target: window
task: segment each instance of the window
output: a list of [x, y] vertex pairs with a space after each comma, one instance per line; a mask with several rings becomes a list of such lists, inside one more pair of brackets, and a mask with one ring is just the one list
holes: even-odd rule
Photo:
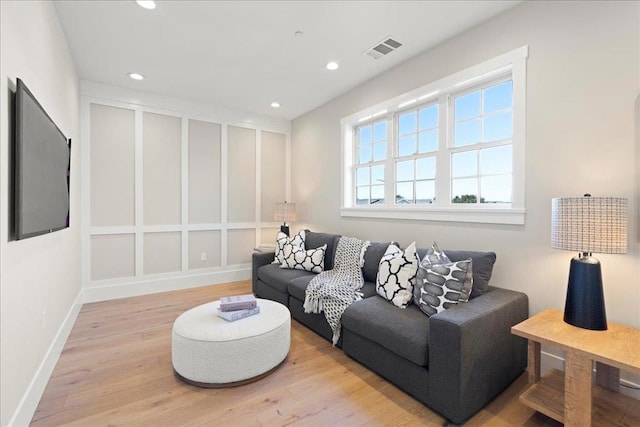
[[481, 87], [453, 97], [453, 148], [451, 152], [451, 202], [455, 204], [464, 203], [497, 204], [510, 204], [512, 188], [512, 151], [511, 147], [513, 130], [513, 83], [510, 77], [506, 80], [485, 84]]
[[357, 165], [355, 169], [356, 179], [356, 205], [380, 204], [384, 204], [385, 200], [384, 187], [385, 166], [384, 162], [387, 157], [387, 124], [385, 120], [367, 125], [361, 126], [357, 128]]
[[377, 217], [519, 224], [524, 224], [524, 130], [525, 62], [529, 49], [525, 46], [380, 104], [342, 120], [343, 132], [343, 216]]

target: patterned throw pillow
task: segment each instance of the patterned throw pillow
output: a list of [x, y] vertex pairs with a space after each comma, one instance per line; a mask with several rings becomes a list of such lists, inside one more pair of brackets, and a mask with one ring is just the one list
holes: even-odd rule
[[417, 282], [416, 286], [421, 296], [415, 302], [422, 311], [429, 316], [433, 315], [460, 303], [468, 301], [473, 286], [472, 265], [472, 259], [461, 261], [444, 264], [434, 265], [430, 267], [420, 267], [417, 273]]
[[434, 265], [450, 263], [451, 261], [444, 252], [438, 246], [435, 241], [432, 246], [425, 255], [423, 259], [421, 260], [420, 265], [424, 267], [429, 267]]
[[403, 251], [393, 244], [389, 245], [379, 264], [379, 269], [376, 281], [376, 290], [378, 294], [400, 308], [406, 308], [412, 300], [413, 292], [413, 281], [416, 275], [418, 264], [418, 258], [416, 252], [415, 241]]
[[[452, 262], [444, 252], [439, 247], [435, 241], [420, 262], [420, 267], [427, 268], [431, 267], [435, 265], [451, 263]], [[416, 279], [414, 279], [413, 284], [414, 284], [413, 297], [414, 302], [417, 306], [420, 304], [421, 292], [421, 287], [417, 286]]]
[[325, 244], [319, 248], [306, 250], [302, 247], [295, 247], [291, 252], [287, 254], [280, 268], [304, 270], [315, 273], [319, 273], [323, 271], [325, 253], [327, 249], [327, 245]]
[[306, 231], [302, 230], [292, 238], [291, 238], [281, 231], [277, 234], [275, 250], [275, 258], [272, 264], [282, 264], [287, 256], [296, 248], [300, 248], [304, 249], [305, 241], [305, 232]]

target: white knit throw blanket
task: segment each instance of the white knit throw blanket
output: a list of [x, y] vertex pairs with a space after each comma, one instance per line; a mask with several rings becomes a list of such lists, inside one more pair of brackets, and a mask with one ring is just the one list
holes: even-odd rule
[[320, 273], [311, 280], [306, 290], [304, 309], [306, 313], [318, 313], [323, 312], [327, 321], [333, 332], [332, 345], [336, 345], [340, 336], [341, 324], [341, 317], [346, 308], [354, 302], [362, 298], [362, 294], [358, 291], [362, 288], [364, 281], [361, 268], [364, 253], [370, 242], [348, 237], [341, 237], [338, 243], [335, 256], [334, 268]]

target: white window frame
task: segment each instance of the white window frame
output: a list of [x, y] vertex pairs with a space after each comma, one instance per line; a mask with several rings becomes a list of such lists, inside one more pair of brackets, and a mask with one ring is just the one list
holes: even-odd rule
[[[528, 46], [524, 46], [401, 95], [341, 119], [342, 134], [341, 217], [378, 218], [523, 225], [525, 221], [525, 187], [526, 61], [528, 55]], [[494, 80], [503, 75], [510, 75], [513, 82], [513, 132], [511, 144], [512, 148], [512, 199], [510, 205], [452, 204], [449, 197], [451, 189], [450, 158], [453, 149], [451, 125], [451, 110], [449, 96]], [[395, 181], [395, 161], [409, 160], [418, 156], [396, 157], [397, 133], [397, 121], [396, 116], [400, 113], [435, 103], [439, 103], [439, 149], [436, 153], [436, 202], [432, 204], [402, 205], [395, 204]], [[382, 119], [384, 114], [388, 122], [387, 159], [385, 163], [385, 205], [355, 205], [355, 168], [357, 164], [355, 130], [359, 126]]]

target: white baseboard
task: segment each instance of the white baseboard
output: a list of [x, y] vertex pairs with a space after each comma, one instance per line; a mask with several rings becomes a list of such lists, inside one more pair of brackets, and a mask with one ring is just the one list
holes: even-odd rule
[[82, 298], [83, 294], [81, 289], [77, 297], [59, 329], [53, 341], [49, 347], [41, 363], [8, 424], [8, 427], [17, 426], [28, 426], [36, 410], [51, 375], [79, 313], [83, 303]]
[[231, 282], [251, 279], [251, 267], [231, 270], [212, 272], [189, 274], [188, 276], [172, 277], [163, 277], [139, 281], [107, 283], [99, 286], [88, 286], [83, 289], [84, 302], [88, 303], [156, 293]]
[[[627, 387], [620, 387], [620, 393], [638, 400], [640, 400], [640, 381], [640, 377], [634, 376], [626, 372], [622, 371], [620, 372], [621, 378], [621, 383]], [[542, 351], [541, 354], [541, 375], [545, 375], [550, 369], [556, 369], [564, 371], [564, 365], [565, 361], [562, 357]]]

